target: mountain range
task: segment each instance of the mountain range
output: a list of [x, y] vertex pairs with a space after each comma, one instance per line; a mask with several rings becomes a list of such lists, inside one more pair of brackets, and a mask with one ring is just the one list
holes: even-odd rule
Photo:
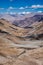
[[35, 22], [38, 22], [43, 21], [43, 13], [31, 13], [29, 14], [23, 14], [25, 15], [19, 14], [0, 14], [0, 20], [2, 18], [8, 21], [14, 25], [21, 27], [28, 27]]

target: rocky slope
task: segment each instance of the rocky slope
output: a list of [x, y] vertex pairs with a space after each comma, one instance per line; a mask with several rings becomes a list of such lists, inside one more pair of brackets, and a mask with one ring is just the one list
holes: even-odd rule
[[4, 19], [0, 19], [0, 65], [43, 65], [43, 21], [33, 23], [32, 25], [31, 23], [31, 26], [27, 28], [22, 28], [11, 24], [11, 23]]

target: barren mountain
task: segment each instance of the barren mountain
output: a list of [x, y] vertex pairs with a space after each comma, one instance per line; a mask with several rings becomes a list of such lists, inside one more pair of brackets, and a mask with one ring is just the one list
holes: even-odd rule
[[[15, 24], [14, 25], [6, 19], [4, 19], [4, 18], [0, 19], [0, 65], [43, 65], [43, 15], [38, 16], [39, 19], [38, 20], [40, 21], [37, 21], [37, 19], [35, 19], [37, 16], [36, 15], [31, 17], [31, 18], [29, 17], [30, 19], [35, 19], [32, 24], [30, 26], [20, 27], [15, 25]], [[35, 18], [32, 18], [32, 17], [35, 17]], [[40, 16], [42, 17], [40, 18]], [[13, 16], [13, 17], [15, 17]], [[27, 20], [26, 21], [27, 22]], [[12, 18], [12, 17], [11, 17]], [[39, 20], [40, 19], [40, 20]], [[35, 20], [36, 20], [36, 21]], [[34, 22], [35, 21], [35, 22]]]

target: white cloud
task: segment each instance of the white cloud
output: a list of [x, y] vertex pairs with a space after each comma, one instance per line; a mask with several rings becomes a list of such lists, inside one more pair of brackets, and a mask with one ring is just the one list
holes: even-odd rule
[[7, 9], [10, 10], [17, 9], [22, 10], [30, 7], [27, 6], [18, 8], [15, 8], [11, 6]]
[[23, 11], [25, 12], [20, 12], [17, 14], [30, 14], [32, 12], [27, 12]]
[[31, 8], [43, 8], [43, 5], [32, 5]]
[[30, 14], [32, 12], [26, 12], [26, 14]]
[[38, 13], [42, 13], [42, 11], [38, 11]]
[[25, 8], [30, 8], [27, 6], [25, 6]]
[[21, 9], [21, 10], [25, 8], [23, 7], [18, 8]]
[[23, 7], [18, 8], [22, 10], [23, 9], [30, 8], [27, 6]]
[[43, 5], [34, 5], [30, 6], [31, 7], [27, 6], [18, 8], [22, 10], [23, 9], [28, 9], [26, 8], [30, 9], [28, 8], [34, 8], [32, 9], [37, 8], [43, 8]]
[[11, 6], [8, 8], [10, 10], [15, 8]]
[[26, 14], [26, 12], [22, 12], [22, 14]]

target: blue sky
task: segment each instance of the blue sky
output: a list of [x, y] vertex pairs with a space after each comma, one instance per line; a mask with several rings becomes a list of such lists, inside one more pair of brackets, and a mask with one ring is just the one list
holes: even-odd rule
[[28, 13], [26, 14], [33, 12], [43, 12], [43, 0], [0, 0], [0, 13], [8, 13], [12, 14], [19, 13], [17, 14], [24, 13], [22, 14]]

